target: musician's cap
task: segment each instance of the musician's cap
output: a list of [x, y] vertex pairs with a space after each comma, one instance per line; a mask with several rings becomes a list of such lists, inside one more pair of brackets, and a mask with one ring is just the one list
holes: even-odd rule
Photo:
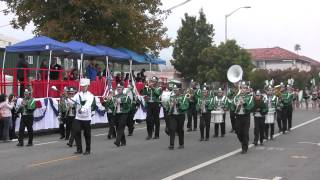
[[67, 93], [69, 89], [66, 85], [64, 88], [65, 93], [66, 91]]
[[80, 81], [80, 86], [89, 86], [90, 84], [90, 79], [85, 78], [81, 78]]
[[284, 83], [282, 81], [280, 84], [281, 87], [284, 87]]
[[25, 89], [24, 94], [30, 94], [32, 92], [28, 89]]
[[257, 96], [261, 96], [262, 95], [260, 91], [261, 90], [257, 90], [255, 95]]
[[203, 87], [202, 91], [208, 91], [207, 87]]
[[179, 90], [179, 89], [177, 85], [173, 85], [173, 90]]
[[218, 92], [223, 92], [221, 87], [220, 89], [219, 87]]
[[120, 83], [118, 83], [117, 86], [117, 88], [123, 88], [123, 85]]
[[77, 91], [74, 87], [69, 87], [68, 90], [69, 93], [73, 93]]
[[151, 79], [151, 81], [153, 81], [157, 82], [158, 80], [159, 79], [155, 76], [154, 75]]

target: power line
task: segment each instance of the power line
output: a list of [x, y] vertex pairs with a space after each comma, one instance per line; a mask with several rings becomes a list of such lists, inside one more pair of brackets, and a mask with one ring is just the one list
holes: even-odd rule
[[5, 27], [10, 25], [11, 24], [8, 24], [4, 25], [0, 25], [0, 28]]
[[192, 0], [187, 0], [185, 1], [170, 8], [165, 11], [170, 11], [184, 5], [185, 4], [191, 1]]

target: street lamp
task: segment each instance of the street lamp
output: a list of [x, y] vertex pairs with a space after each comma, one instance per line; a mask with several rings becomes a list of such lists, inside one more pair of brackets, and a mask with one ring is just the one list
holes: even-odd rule
[[231, 16], [233, 14], [239, 10], [244, 8], [247, 9], [251, 8], [251, 6], [242, 6], [244, 7], [240, 7], [236, 9], [230, 13], [225, 15], [225, 43], [227, 40], [227, 18]]

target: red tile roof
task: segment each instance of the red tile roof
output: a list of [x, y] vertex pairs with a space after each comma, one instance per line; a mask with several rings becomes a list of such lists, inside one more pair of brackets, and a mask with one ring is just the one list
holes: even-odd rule
[[[279, 47], [276, 47], [272, 48], [263, 48], [251, 49], [247, 49], [247, 51], [251, 54], [252, 60], [290, 60], [301, 59], [301, 56], [288, 50]], [[304, 60], [303, 58], [302, 60]]]
[[320, 66], [320, 62], [311, 58], [304, 56], [300, 56], [300, 59], [310, 62], [312, 66]]

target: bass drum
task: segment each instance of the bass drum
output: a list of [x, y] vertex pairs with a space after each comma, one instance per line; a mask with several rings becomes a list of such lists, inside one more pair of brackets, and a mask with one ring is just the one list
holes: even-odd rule
[[161, 97], [161, 102], [163, 106], [170, 101], [171, 93], [170, 91], [163, 91]]

